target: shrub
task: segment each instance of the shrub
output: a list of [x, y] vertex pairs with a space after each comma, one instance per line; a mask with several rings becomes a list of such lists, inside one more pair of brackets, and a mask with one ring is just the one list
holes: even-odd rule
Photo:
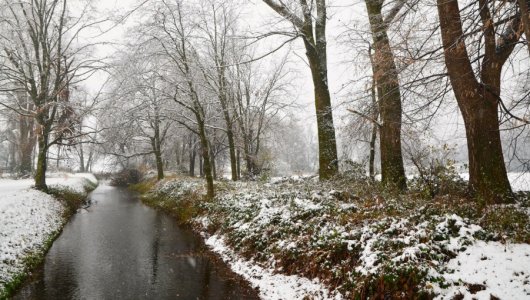
[[132, 184], [139, 184], [142, 179], [142, 174], [139, 170], [135, 169], [126, 169], [113, 176], [111, 180], [111, 185], [116, 186], [128, 186]]
[[467, 189], [467, 184], [458, 174], [454, 165], [450, 161], [448, 164], [444, 164], [438, 161], [435, 161], [426, 168], [421, 171], [419, 176], [411, 180], [409, 184], [412, 191], [419, 192], [424, 196], [428, 198], [433, 198], [440, 195], [463, 195]]

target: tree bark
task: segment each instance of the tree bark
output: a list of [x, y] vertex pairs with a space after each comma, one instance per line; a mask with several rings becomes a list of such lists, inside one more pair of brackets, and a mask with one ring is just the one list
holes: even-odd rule
[[241, 177], [241, 154], [239, 148], [237, 151], [237, 179], [239, 180]]
[[328, 86], [327, 59], [326, 24], [327, 19], [326, 0], [316, 0], [316, 18], [314, 18], [311, 11], [312, 7], [304, 0], [300, 1], [300, 6], [303, 16], [301, 18], [291, 13], [289, 9], [285, 7], [281, 1], [279, 3], [273, 0], [263, 0], [266, 4], [287, 20], [291, 22], [302, 34], [308, 60], [311, 71], [314, 88], [319, 150], [319, 176], [321, 180], [331, 179], [338, 171], [338, 160], [335, 131], [332, 112], [331, 99]]
[[80, 144], [79, 147], [79, 151], [80, 167], [79, 171], [82, 173], [86, 172], [85, 171], [85, 162], [84, 155], [83, 144]]
[[199, 155], [199, 175], [201, 178], [204, 177], [204, 173], [203, 162], [204, 157], [202, 149], [202, 146], [201, 149], [201, 155]]
[[369, 18], [373, 40], [373, 46], [375, 51], [374, 64], [375, 75], [378, 93], [378, 105], [382, 123], [380, 130], [380, 148], [382, 181], [383, 185], [402, 190], [406, 190], [406, 179], [402, 156], [401, 141], [401, 134], [402, 112], [399, 78], [393, 54], [387, 32], [387, 26], [384, 21], [382, 15], [382, 7], [383, 1], [379, 0], [365, 0]]
[[[338, 160], [337, 155], [336, 140], [330, 96], [327, 79], [327, 68], [322, 67], [328, 62], [324, 59], [326, 54], [319, 54], [313, 45], [305, 41], [306, 52], [311, 70], [314, 87], [318, 137], [319, 155], [319, 175], [321, 180], [329, 179], [338, 173]], [[322, 49], [320, 51], [326, 51]]]
[[[459, 7], [457, 0], [437, 0], [438, 14], [440, 19], [440, 23], [446, 66], [456, 99], [465, 123], [469, 160], [469, 188], [480, 199], [488, 203], [501, 203], [511, 200], [513, 195], [507, 175], [503, 154], [499, 128], [498, 109], [500, 98], [500, 79], [502, 67], [513, 50], [515, 42], [520, 37], [517, 35], [508, 37], [514, 41], [504, 40], [502, 48], [496, 45], [495, 30], [486, 1], [480, 0], [480, 13], [483, 24], [484, 42], [484, 55], [480, 72], [480, 83], [475, 76], [463, 37], [462, 24]], [[518, 29], [520, 20], [516, 18], [511, 25]]]
[[[223, 65], [218, 65], [217, 67], [218, 71], [219, 97], [220, 104], [223, 111], [223, 116], [225, 121], [226, 127], [226, 131], [228, 142], [229, 150], [229, 154], [231, 169], [231, 177], [232, 181], [237, 181], [238, 178], [237, 173], [237, 165], [236, 150], [234, 138], [233, 126], [233, 122], [229, 112], [228, 98], [226, 89], [225, 66]], [[224, 64], [224, 61], [221, 62]]]
[[530, 16], [529, 5], [530, 1], [528, 0], [518, 0], [519, 7], [521, 12], [521, 18], [523, 27], [527, 42], [527, 49], [530, 56]]
[[164, 179], [164, 166], [161, 152], [158, 148], [155, 152], [156, 163], [157, 169], [157, 179], [160, 180]]
[[48, 188], [46, 182], [47, 160], [48, 136], [48, 132], [42, 132], [38, 137], [38, 147], [37, 166], [34, 179], [35, 183], [35, 189], [47, 192]]
[[[375, 63], [373, 59], [371, 45], [369, 46], [368, 53], [372, 69], [371, 99], [374, 112], [372, 117], [375, 122], [379, 119], [379, 113], [377, 99], [377, 87], [376, 68]], [[377, 134], [379, 130], [379, 124], [374, 122], [372, 125], [372, 130], [369, 145], [370, 149], [369, 154], [369, 176], [371, 181], [375, 182], [375, 149], [377, 137]]]
[[227, 123], [227, 135], [229, 148], [229, 152], [231, 168], [231, 177], [232, 181], [237, 181], [238, 179], [237, 166], [237, 161], [234, 137], [233, 128], [232, 130], [232, 125], [228, 125], [228, 120]]
[[204, 173], [207, 183], [207, 195], [208, 199], [213, 199], [215, 195], [212, 171], [211, 161], [209, 148], [209, 144], [206, 133], [205, 124], [203, 123], [199, 123], [199, 133], [201, 144], [201, 148], [203, 168]]
[[[19, 130], [18, 138], [20, 166], [19, 167], [19, 172], [23, 175], [27, 175], [31, 173], [33, 168], [32, 153], [35, 146], [36, 141], [35, 137], [34, 118], [20, 115], [18, 120]], [[34, 105], [29, 101], [27, 93], [24, 91], [17, 91], [16, 94], [17, 101], [29, 111], [31, 111], [34, 109]]]
[[[196, 151], [196, 147], [190, 146], [189, 161], [189, 176], [194, 177], [195, 175], [195, 169]], [[191, 143], [190, 144], [191, 146]]]
[[162, 141], [163, 137], [161, 137], [160, 128], [160, 119], [157, 111], [155, 115], [155, 120], [152, 126], [154, 130], [154, 135], [151, 139], [152, 146], [155, 157], [156, 164], [157, 170], [157, 179], [160, 180], [164, 179], [164, 165], [162, 155]]

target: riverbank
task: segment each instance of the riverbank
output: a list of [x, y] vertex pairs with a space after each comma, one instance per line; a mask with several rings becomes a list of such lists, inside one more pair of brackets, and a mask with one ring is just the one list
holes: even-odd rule
[[29, 179], [18, 180], [6, 179], [0, 179], [0, 299], [6, 298], [12, 294], [34, 268], [42, 262], [44, 256], [69, 219], [84, 202], [88, 193], [96, 187], [98, 183], [97, 179], [91, 174], [62, 174], [49, 174], [47, 180], [49, 187], [49, 194], [32, 189], [33, 181]]
[[202, 233], [207, 244], [255, 287], [260, 288], [260, 296], [265, 299], [313, 297], [317, 299], [347, 299], [389, 297], [393, 299], [425, 298], [450, 299], [527, 299], [530, 295], [530, 202], [528, 195], [520, 194], [516, 203], [507, 205], [488, 205], [470, 200], [456, 191], [430, 198], [421, 190], [413, 190], [403, 195], [395, 195], [365, 181], [340, 180], [322, 183], [310, 178], [284, 178], [265, 183], [247, 182], [217, 182], [217, 195], [213, 201], [205, 201], [203, 181], [182, 177], [158, 182], [147, 182], [134, 187], [144, 192], [143, 202], [169, 212]]

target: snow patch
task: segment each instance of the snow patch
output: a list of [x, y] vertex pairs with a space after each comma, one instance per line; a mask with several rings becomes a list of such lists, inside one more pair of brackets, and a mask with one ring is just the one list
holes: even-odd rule
[[251, 262], [238, 257], [225, 243], [223, 238], [217, 235], [214, 235], [206, 239], [206, 243], [212, 250], [220, 255], [224, 261], [228, 263], [233, 271], [242, 276], [251, 283], [253, 287], [259, 289], [260, 298], [265, 299], [273, 300], [290, 299], [303, 299], [307, 297], [311, 299], [342, 299], [340, 294], [333, 294], [327, 289], [317, 280], [313, 280], [293, 275], [289, 276], [278, 274], [274, 274], [270, 269], [265, 269]]
[[[502, 244], [498, 242], [491, 242], [477, 241], [475, 244], [469, 247], [463, 252], [459, 253], [457, 257], [449, 261], [447, 265], [449, 272], [442, 274], [443, 278], [449, 283], [458, 284], [457, 286], [452, 286], [446, 289], [440, 289], [437, 292], [442, 294], [436, 299], [453, 299], [454, 295], [462, 294], [465, 299], [491, 299], [492, 295], [501, 299], [510, 299], [517, 300], [530, 299], [530, 245], [526, 244]], [[479, 291], [473, 291], [468, 287], [471, 285], [478, 287]]]

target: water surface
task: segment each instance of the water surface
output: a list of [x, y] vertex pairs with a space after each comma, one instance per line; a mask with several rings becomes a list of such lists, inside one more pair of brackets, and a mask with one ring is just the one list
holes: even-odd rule
[[221, 262], [206, 251], [200, 237], [190, 230], [181, 228], [170, 216], [143, 205], [138, 199], [137, 195], [125, 189], [106, 186], [99, 186], [90, 196], [91, 206], [76, 214], [65, 227], [61, 235], [54, 243], [46, 257], [43, 265], [14, 298], [19, 299], [258, 299], [256, 292], [234, 274]]

